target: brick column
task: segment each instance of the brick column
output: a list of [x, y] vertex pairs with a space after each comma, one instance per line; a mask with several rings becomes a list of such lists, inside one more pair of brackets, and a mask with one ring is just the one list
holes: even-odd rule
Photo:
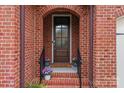
[[87, 87], [87, 63], [88, 65], [87, 59], [87, 57], [86, 54], [87, 56], [86, 51], [87, 51], [86, 46], [86, 34], [85, 36], [86, 32], [86, 28], [85, 30], [86, 26], [85, 28], [84, 24], [86, 20], [85, 18], [81, 16], [80, 19], [80, 20], [79, 24], [80, 22], [79, 27], [79, 43], [80, 53], [82, 61], [81, 70], [82, 84], [83, 87]]
[[19, 6], [0, 6], [0, 87], [19, 87], [19, 55], [20, 51], [19, 48], [20, 46], [19, 41], [20, 36], [19, 33], [20, 33], [19, 26]]
[[94, 39], [94, 81], [95, 87], [116, 87], [116, 39], [115, 30], [116, 28], [115, 24], [114, 9], [112, 6], [96, 6], [96, 11], [95, 9], [96, 14], [95, 18], [96, 18], [95, 22]]
[[36, 8], [35, 13], [35, 38], [34, 36], [35, 40], [34, 43], [35, 41], [35, 57], [36, 67], [35, 65], [36, 71], [36, 76], [39, 77], [40, 75], [40, 69], [39, 60], [43, 47], [43, 18], [40, 12], [38, 11], [36, 11], [38, 9]]

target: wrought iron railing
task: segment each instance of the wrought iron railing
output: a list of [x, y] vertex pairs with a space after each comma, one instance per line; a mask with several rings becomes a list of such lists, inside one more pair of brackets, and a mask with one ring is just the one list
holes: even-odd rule
[[81, 71], [81, 66], [82, 62], [81, 61], [80, 50], [78, 48], [77, 53], [77, 71], [79, 78], [80, 89], [81, 87], [82, 89], [82, 84]]
[[44, 69], [45, 65], [45, 50], [44, 47], [40, 56], [39, 62], [40, 66], [40, 83], [41, 81], [43, 76], [42, 71]]

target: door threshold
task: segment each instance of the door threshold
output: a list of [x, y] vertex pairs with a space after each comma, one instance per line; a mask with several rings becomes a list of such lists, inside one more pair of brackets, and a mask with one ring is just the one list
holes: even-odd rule
[[59, 68], [69, 67], [69, 68], [73, 66], [69, 63], [54, 63], [50, 65], [52, 66], [50, 67], [61, 67]]

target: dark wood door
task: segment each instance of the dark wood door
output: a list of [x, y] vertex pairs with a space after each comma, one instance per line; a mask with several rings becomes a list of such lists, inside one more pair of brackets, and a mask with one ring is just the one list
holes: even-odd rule
[[69, 62], [70, 49], [69, 45], [70, 47], [70, 38], [69, 40], [70, 36], [69, 38], [70, 24], [70, 17], [54, 17], [54, 61], [57, 62]]

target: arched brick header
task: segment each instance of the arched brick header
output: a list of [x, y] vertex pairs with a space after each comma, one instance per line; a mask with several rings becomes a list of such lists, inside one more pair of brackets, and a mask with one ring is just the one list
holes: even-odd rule
[[115, 15], [116, 19], [122, 16], [124, 16], [124, 7], [120, 6], [117, 6], [115, 10]]
[[57, 6], [52, 5], [50, 6], [40, 6], [40, 10], [39, 8], [40, 13], [43, 17], [47, 16], [49, 14], [57, 11], [58, 12], [68, 12], [73, 14], [79, 17], [83, 14], [82, 13], [83, 9], [79, 6], [73, 6], [69, 5]]

